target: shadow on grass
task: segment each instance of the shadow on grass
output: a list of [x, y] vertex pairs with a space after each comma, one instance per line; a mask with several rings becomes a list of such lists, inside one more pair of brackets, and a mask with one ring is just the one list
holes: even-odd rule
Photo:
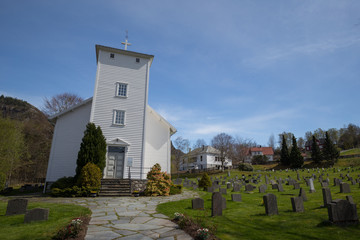
[[326, 227], [333, 226], [333, 223], [328, 220], [325, 220], [323, 221], [317, 225], [315, 226], [318, 227]]
[[297, 194], [281, 194], [281, 195], [294, 196]]

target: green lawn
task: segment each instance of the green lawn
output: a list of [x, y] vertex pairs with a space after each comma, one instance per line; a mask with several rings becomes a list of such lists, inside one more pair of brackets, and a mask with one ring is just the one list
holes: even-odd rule
[[347, 155], [351, 155], [360, 154], [360, 148], [353, 148], [355, 149], [351, 149], [343, 151], [339, 154], [342, 156]]
[[[318, 239], [359, 239], [360, 233], [360, 226], [342, 227], [334, 226], [327, 224], [328, 216], [327, 209], [320, 207], [323, 203], [321, 187], [319, 182], [315, 180], [316, 193], [309, 193], [309, 188], [302, 180], [301, 185], [306, 191], [308, 201], [304, 202], [305, 213], [293, 213], [290, 198], [298, 195], [299, 190], [293, 190], [293, 187], [283, 184], [285, 192], [279, 192], [271, 189], [271, 185], [268, 185], [267, 193], [272, 193], [277, 196], [279, 215], [273, 216], [265, 216], [265, 208], [262, 204], [262, 198], [264, 194], [258, 193], [258, 189], [252, 193], [245, 193], [243, 186], [240, 193], [242, 196], [242, 202], [231, 202], [231, 193], [229, 190], [226, 196], [227, 202], [227, 208], [223, 212], [223, 216], [217, 217], [211, 217], [211, 193], [207, 193], [202, 191], [198, 191], [205, 201], [205, 210], [191, 210], [191, 199], [174, 202], [165, 203], [158, 206], [157, 210], [162, 213], [172, 218], [175, 212], [184, 213], [200, 221], [205, 228], [213, 225], [217, 225], [217, 236], [221, 239]], [[360, 196], [360, 192], [359, 185], [351, 185], [351, 194], [341, 194], [339, 187], [332, 186], [334, 176], [338, 177], [340, 173], [334, 173], [330, 170], [324, 174], [329, 173], [330, 187], [333, 199], [346, 199], [346, 195], [352, 195], [359, 210]], [[276, 176], [284, 179], [289, 175], [296, 180], [296, 172], [281, 172], [271, 173], [272, 179]], [[309, 172], [300, 172], [300, 176], [311, 176], [312, 173], [319, 175], [317, 172]], [[233, 170], [231, 174], [232, 178], [236, 174], [241, 176], [242, 172]], [[359, 169], [355, 172], [349, 174], [354, 178], [360, 174]], [[262, 184], [264, 183], [264, 172], [262, 172]], [[348, 171], [343, 171], [344, 176]], [[246, 175], [253, 173], [245, 172]]]
[[34, 240], [34, 239], [39, 240], [51, 239], [51, 237], [55, 235], [60, 228], [66, 226], [74, 218], [91, 214], [91, 211], [87, 208], [78, 205], [62, 204], [48, 203], [36, 202], [28, 204], [28, 209], [37, 208], [37, 207], [46, 208], [50, 209], [49, 214], [49, 220], [47, 221], [35, 222], [24, 224], [24, 215], [5, 216], [7, 204], [7, 202], [0, 201], [0, 224], [1, 228], [0, 235], [0, 239], [13, 240], [27, 240], [25, 239]]

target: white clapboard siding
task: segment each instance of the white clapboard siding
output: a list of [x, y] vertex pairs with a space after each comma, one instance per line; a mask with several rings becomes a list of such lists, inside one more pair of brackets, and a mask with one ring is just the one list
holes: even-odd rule
[[[124, 166], [127, 172], [127, 158], [132, 158], [133, 164], [131, 177], [139, 179], [142, 165], [144, 129], [145, 109], [147, 105], [148, 83], [148, 73], [150, 66], [150, 59], [144, 58], [140, 58], [140, 62], [136, 62], [137, 57], [127, 55], [123, 52], [120, 54], [115, 52], [113, 60], [110, 56], [111, 50], [99, 48], [97, 53], [98, 57], [97, 74], [91, 116], [91, 121], [102, 128], [103, 133], [108, 142], [118, 138], [129, 144], [126, 155], [125, 164]], [[114, 110], [121, 110], [125, 111], [125, 126], [118, 126], [113, 124], [113, 118]], [[128, 92], [126, 98], [116, 97], [116, 82], [128, 84]], [[126, 171], [124, 176], [128, 176]]]
[[75, 175], [76, 163], [78, 153], [87, 123], [90, 121], [91, 101], [86, 101], [85, 103], [72, 111], [68, 111], [58, 117], [55, 126], [48, 167], [46, 182], [53, 182], [60, 178], [65, 176], [67, 177]]
[[162, 171], [167, 171], [165, 172], [170, 173], [171, 169], [171, 152], [170, 134], [171, 134], [169, 125], [152, 109], [149, 106], [147, 109], [146, 127], [146, 131], [145, 160], [143, 178], [146, 178], [146, 175], [150, 168], [157, 163], [159, 163], [161, 167]]

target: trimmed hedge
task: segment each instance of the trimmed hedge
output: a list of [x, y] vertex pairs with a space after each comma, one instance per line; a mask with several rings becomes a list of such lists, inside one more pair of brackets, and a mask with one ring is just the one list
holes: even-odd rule
[[171, 185], [170, 189], [170, 193], [168, 194], [172, 195], [181, 194], [182, 192], [182, 185]]

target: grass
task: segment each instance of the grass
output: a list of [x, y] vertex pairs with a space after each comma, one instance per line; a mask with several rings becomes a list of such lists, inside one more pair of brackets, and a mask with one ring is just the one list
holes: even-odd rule
[[7, 204], [7, 202], [0, 201], [0, 224], [1, 228], [0, 235], [0, 239], [15, 240], [34, 240], [32, 239], [41, 240], [50, 239], [57, 233], [59, 229], [65, 226], [74, 218], [91, 214], [91, 211], [87, 208], [81, 206], [68, 204], [61, 204], [37, 202], [30, 202], [28, 205], [28, 209], [37, 208], [49, 208], [49, 220], [47, 221], [35, 222], [24, 224], [24, 214], [21, 215], [5, 216]]
[[360, 148], [353, 148], [355, 149], [351, 149], [343, 151], [339, 154], [342, 156], [347, 155], [353, 155], [360, 154]]
[[[309, 193], [309, 187], [301, 180], [301, 185], [306, 191], [308, 201], [304, 202], [305, 213], [293, 213], [290, 198], [294, 196], [298, 196], [299, 190], [293, 190], [293, 187], [283, 184], [285, 192], [280, 192], [273, 190], [269, 184], [267, 193], [272, 193], [277, 196], [279, 215], [273, 216], [265, 216], [265, 208], [262, 204], [262, 198], [264, 194], [258, 193], [258, 189], [252, 193], [245, 193], [243, 186], [240, 193], [242, 196], [242, 202], [231, 202], [231, 192], [228, 190], [226, 197], [227, 201], [227, 207], [223, 212], [223, 216], [215, 217], [211, 217], [211, 193], [209, 193], [198, 190], [197, 191], [205, 201], [205, 210], [195, 210], [191, 209], [191, 199], [165, 203], [158, 206], [157, 210], [162, 213], [172, 218], [175, 212], [183, 213], [199, 221], [203, 227], [217, 226], [217, 232], [216, 236], [223, 240], [229, 239], [345, 239], [359, 239], [360, 233], [360, 226], [340, 227], [334, 225], [328, 224], [328, 216], [327, 209], [319, 207], [323, 204], [321, 187], [319, 182], [315, 179], [314, 183], [317, 191], [314, 193]], [[355, 202], [360, 203], [360, 190], [359, 185], [351, 185], [351, 194], [342, 194], [339, 187], [332, 186], [334, 177], [339, 177], [339, 172], [334, 173], [331, 169], [325, 172], [325, 179], [329, 173], [330, 187], [333, 199], [346, 199], [346, 195], [352, 195]], [[283, 171], [276, 172], [266, 172], [271, 174], [271, 180], [275, 177], [285, 179], [289, 175], [296, 180], [296, 173], [291, 171], [287, 172]], [[247, 175], [256, 173], [242, 172], [232, 170], [231, 176], [239, 175], [239, 178], [243, 174]], [[300, 176], [310, 176], [313, 174], [320, 175], [315, 171], [305, 172], [300, 171]], [[358, 168], [357, 171], [349, 174], [355, 179], [360, 173]], [[265, 182], [264, 177], [265, 172], [262, 172], [262, 185]], [[344, 176], [347, 172], [347, 170], [341, 172]], [[359, 203], [356, 207], [359, 209]]]

